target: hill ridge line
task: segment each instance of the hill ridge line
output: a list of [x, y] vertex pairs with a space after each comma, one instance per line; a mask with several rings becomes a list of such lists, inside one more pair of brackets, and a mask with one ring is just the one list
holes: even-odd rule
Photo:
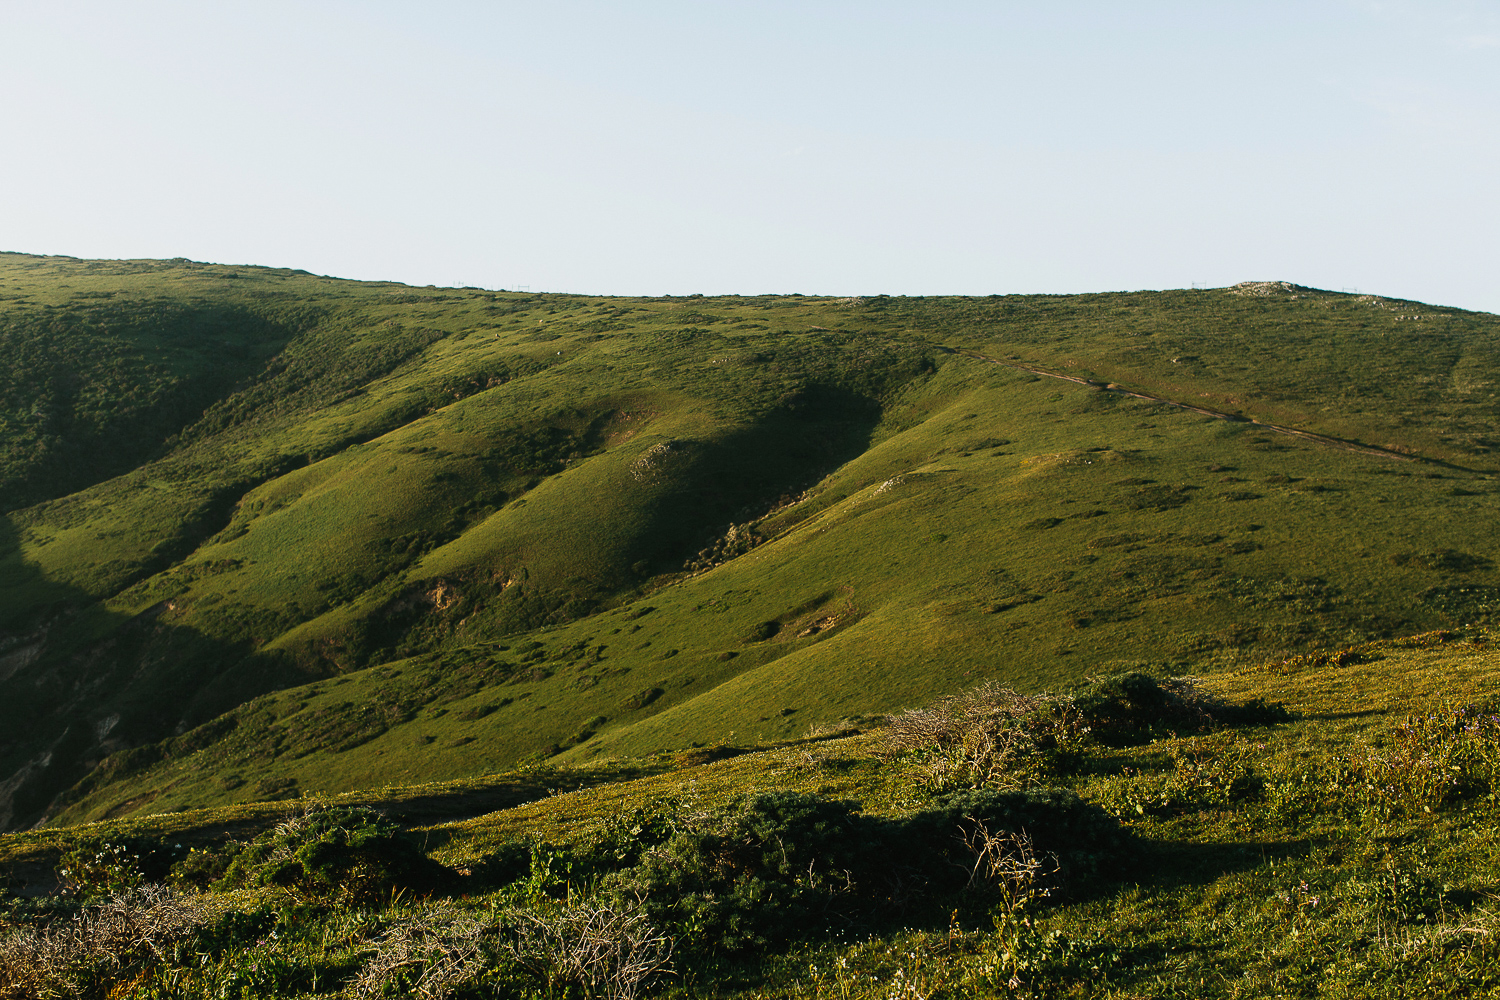
[[1407, 454], [1358, 442], [1278, 424], [1265, 422], [1245, 415], [1177, 401], [1139, 390], [1128, 388], [1115, 382], [1084, 378], [1051, 371], [1031, 365], [999, 359], [968, 349], [943, 348], [951, 352], [977, 360], [1031, 373], [1068, 381], [1099, 390], [1166, 405], [1218, 419], [1251, 424], [1264, 429], [1346, 451], [1394, 460], [1438, 465], [1472, 473], [1479, 471], [1440, 460], [1418, 455]]

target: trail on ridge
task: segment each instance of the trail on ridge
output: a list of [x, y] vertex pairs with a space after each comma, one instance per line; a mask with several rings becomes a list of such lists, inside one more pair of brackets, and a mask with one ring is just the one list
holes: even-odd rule
[[1099, 390], [1170, 406], [1218, 419], [1252, 424], [1269, 431], [1310, 441], [1317, 444], [1355, 453], [1401, 461], [1434, 464], [1455, 468], [1463, 468], [1442, 461], [1404, 453], [1283, 425], [1265, 422], [1244, 415], [1176, 401], [1114, 383], [1060, 373], [1021, 363], [999, 359], [968, 349], [949, 349], [954, 353], [977, 360], [1007, 367], [1037, 375], [1069, 381]]

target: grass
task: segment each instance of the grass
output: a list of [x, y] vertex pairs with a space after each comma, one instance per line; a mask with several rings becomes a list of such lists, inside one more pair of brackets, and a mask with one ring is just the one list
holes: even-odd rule
[[[811, 727], [898, 709], [989, 678], [1033, 692], [1129, 661], [1200, 672], [1435, 628], [1485, 624], [1496, 590], [1487, 427], [1493, 316], [1295, 288], [948, 299], [759, 297], [628, 299], [429, 289], [181, 262], [94, 262], [6, 255], [3, 331], [16, 365], [5, 388], [6, 516], [0, 527], [0, 724], [22, 736], [0, 750], [3, 826], [52, 823], [500, 773], [529, 760], [565, 765], [707, 745], [785, 740]], [[964, 356], [957, 348], [1418, 455], [1412, 462], [1361, 455]], [[71, 414], [60, 446], [29, 414]]]
[[[862, 916], [857, 893], [893, 891], [877, 868], [828, 896], [832, 911], [789, 910], [784, 933], [751, 952], [691, 943], [667, 910], [649, 918], [675, 943], [671, 976], [654, 980], [652, 995], [744, 997], [1035, 996], [1385, 996], [1490, 995], [1498, 979], [1495, 841], [1500, 734], [1488, 713], [1500, 691], [1500, 661], [1484, 634], [1434, 633], [1316, 655], [1245, 664], [1192, 682], [1214, 705], [1284, 702], [1291, 720], [1269, 726], [1181, 728], [1104, 743], [1088, 738], [1048, 766], [1000, 768], [978, 779], [982, 788], [1051, 783], [1119, 819], [1131, 845], [1114, 863], [1053, 868], [1059, 833], [997, 843], [986, 884], [951, 882]], [[552, 920], [560, 907], [605, 906], [618, 872], [641, 872], [653, 849], [725, 815], [726, 804], [772, 790], [828, 804], [858, 799], [860, 830], [927, 830], [913, 819], [976, 779], [933, 769], [920, 741], [873, 723], [784, 743], [709, 747], [637, 760], [524, 770], [482, 781], [393, 788], [325, 800], [327, 805], [373, 804], [405, 823], [409, 838], [456, 880], [420, 899], [398, 892], [375, 903], [335, 903], [282, 887], [179, 889], [204, 916], [186, 936], [194, 961], [133, 956], [116, 996], [177, 996], [237, 983], [287, 996], [339, 995], [386, 954], [378, 943], [412, 922], [470, 928], [477, 955], [457, 996], [498, 988], [541, 997], [563, 958], [550, 951], [524, 963], [502, 945], [516, 919]], [[0, 844], [14, 891], [6, 917], [13, 929], [53, 926], [76, 910], [47, 908], [27, 894], [49, 882], [51, 868], [89, 844], [124, 843], [143, 859], [158, 845], [223, 851], [226, 836], [249, 840], [306, 803], [239, 806], [10, 834]], [[966, 849], [954, 831], [933, 828], [900, 855], [910, 866]], [[823, 883], [793, 880], [747, 907], [786, 906]], [[552, 979], [552, 989], [605, 996], [576, 979]], [[854, 850], [853, 832], [823, 852]], [[105, 967], [83, 966], [81, 983]]]

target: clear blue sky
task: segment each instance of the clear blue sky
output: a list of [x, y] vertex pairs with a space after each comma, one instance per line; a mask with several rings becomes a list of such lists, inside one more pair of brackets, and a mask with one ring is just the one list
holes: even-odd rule
[[49, 2], [0, 4], [0, 249], [94, 257], [171, 257], [295, 267], [345, 277], [618, 294], [802, 292], [810, 294], [1055, 292], [1176, 287], [1274, 278], [1500, 312], [1500, 4], [1493, 2], [956, 3], [745, 3], [183, 2]]

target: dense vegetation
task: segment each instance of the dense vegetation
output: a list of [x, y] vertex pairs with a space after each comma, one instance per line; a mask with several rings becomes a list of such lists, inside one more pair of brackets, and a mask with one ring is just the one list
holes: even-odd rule
[[[1488, 996], [1500, 982], [1493, 832], [1500, 786], [1500, 722], [1492, 713], [1500, 671], [1484, 636], [1443, 632], [1274, 662], [1195, 681], [1130, 672], [1100, 677], [1065, 694], [1022, 694], [989, 683], [858, 731], [846, 729], [761, 748], [721, 746], [618, 765], [536, 766], [504, 776], [279, 805], [248, 805], [14, 834], [0, 842], [12, 894], [0, 919], [0, 978], [18, 995], [145, 997], [260, 996], [782, 997], [1165, 996]], [[488, 812], [502, 784], [515, 804]]]
[[[276, 990], [379, 989], [451, 953], [462, 988], [628, 995], [557, 957], [556, 942], [609, 926], [669, 992], [847, 992], [902, 953], [937, 977], [911, 995], [1008, 987], [1066, 992], [1107, 974], [1149, 994], [1169, 963], [1239, 962], [1248, 996], [1274, 990], [1278, 973], [1245, 957], [1182, 959], [1103, 934], [1099, 921], [1208, 919], [1205, 885], [1262, 877], [1273, 860], [1375, 879], [1370, 845], [1409, 835], [1441, 855], [1436, 824], [1483, 841], [1491, 728], [1455, 703], [1380, 734], [1305, 715], [1329, 671], [1367, 672], [1405, 635], [1482, 639], [1500, 605], [1493, 509], [1500, 321], [1489, 315], [1267, 282], [1217, 290], [1075, 296], [614, 298], [411, 287], [180, 261], [106, 262], [0, 256], [0, 831], [108, 820], [92, 834], [22, 834], [5, 842], [20, 866], [67, 867], [71, 895], [13, 911], [35, 947], [70, 947], [78, 984], [137, 975], [142, 996], [199, 981], [167, 953], [212, 955], [214, 991], [237, 996], [241, 962], [289, 976]], [[1331, 823], [1339, 860], [1310, 845], [1232, 864], [1213, 843]], [[166, 929], [109, 958], [85, 940], [139, 909]], [[570, 787], [556, 802], [629, 802], [607, 830], [596, 813], [521, 804]], [[1392, 880], [1439, 878], [1401, 853]], [[1455, 937], [1426, 938], [1448, 974]], [[820, 726], [861, 734], [797, 745]], [[1348, 691], [1318, 711], [1364, 712]], [[1369, 976], [1411, 973], [1387, 955]], [[257, 951], [272, 929], [291, 952]], [[889, 856], [915, 859], [889, 885]], [[835, 744], [843, 764], [809, 763]]]

